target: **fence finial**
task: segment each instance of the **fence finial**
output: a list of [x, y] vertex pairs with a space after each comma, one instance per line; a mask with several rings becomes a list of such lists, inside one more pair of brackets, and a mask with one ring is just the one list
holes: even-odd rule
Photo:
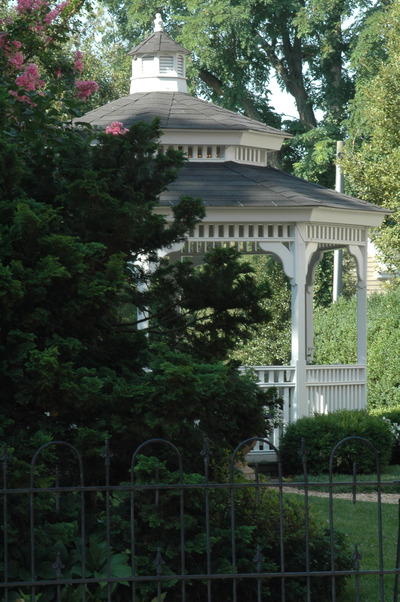
[[253, 561], [256, 565], [256, 570], [258, 573], [261, 572], [262, 568], [262, 564], [265, 560], [265, 559], [261, 553], [261, 546], [259, 545], [257, 545], [256, 554], [254, 558], [253, 557]]
[[111, 457], [113, 457], [113, 453], [110, 451], [109, 442], [107, 438], [105, 441], [104, 453], [103, 451], [102, 457], [105, 458], [105, 464], [109, 464], [110, 462]]
[[9, 454], [8, 453], [6, 444], [3, 444], [3, 450], [0, 456], [0, 462], [1, 460], [3, 464], [3, 468], [6, 468], [7, 466], [8, 461], [10, 458]]
[[53, 570], [54, 568], [56, 572], [56, 578], [59, 579], [62, 575], [62, 569], [66, 567], [65, 566], [62, 561], [61, 559], [61, 555], [60, 551], [57, 551], [56, 560], [52, 566]]
[[161, 576], [162, 569], [162, 565], [166, 564], [162, 557], [161, 553], [161, 549], [159, 546], [157, 549], [157, 553], [154, 561], [153, 562], [154, 565], [156, 565], [157, 569], [156, 569], [158, 577], [160, 574]]
[[202, 451], [200, 452], [203, 457], [204, 455], [204, 462], [208, 464], [209, 460], [209, 458], [212, 454], [209, 443], [209, 441], [206, 437], [204, 440], [204, 443]]
[[306, 448], [304, 438], [302, 438], [301, 441], [301, 445], [299, 451], [298, 449], [298, 454], [301, 456], [303, 464], [306, 460], [306, 456], [307, 456], [309, 452], [308, 448]]
[[359, 562], [362, 558], [362, 557], [358, 550], [358, 545], [359, 544], [355, 543], [353, 553], [350, 559], [354, 561], [354, 568], [357, 572], [358, 571], [360, 567], [360, 563]]

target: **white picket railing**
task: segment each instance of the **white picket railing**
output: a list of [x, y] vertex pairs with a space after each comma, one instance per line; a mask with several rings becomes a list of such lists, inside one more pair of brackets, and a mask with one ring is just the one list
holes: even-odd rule
[[311, 365], [307, 367], [307, 395], [309, 416], [316, 412], [321, 413], [326, 413], [341, 409], [361, 409], [365, 407], [366, 375], [366, 365], [349, 365], [315, 366]]
[[[251, 369], [257, 376], [258, 385], [262, 388], [276, 388], [278, 396], [283, 399], [283, 414], [282, 416], [283, 424], [290, 422], [291, 411], [293, 395], [295, 384], [295, 368], [288, 366], [252, 366]], [[247, 459], [250, 463], [263, 462], [271, 462], [275, 461], [276, 457], [275, 453], [270, 446], [262, 442], [257, 442], [253, 449], [247, 455]], [[278, 448], [280, 435], [282, 427], [277, 427], [267, 437], [270, 442]]]
[[[308, 365], [306, 369], [306, 388], [308, 415], [315, 413], [326, 413], [341, 409], [361, 409], [365, 407], [366, 393], [366, 365]], [[263, 388], [270, 388], [275, 387], [279, 396], [283, 399], [283, 424], [289, 424], [292, 420], [293, 397], [296, 384], [296, 372], [295, 367], [287, 366], [254, 366], [250, 368], [256, 375], [259, 386]], [[247, 456], [247, 460], [252, 463], [273, 461], [275, 457], [273, 450], [264, 443], [258, 442]], [[279, 448], [279, 438], [282, 427], [276, 429], [267, 437], [275, 446]]]

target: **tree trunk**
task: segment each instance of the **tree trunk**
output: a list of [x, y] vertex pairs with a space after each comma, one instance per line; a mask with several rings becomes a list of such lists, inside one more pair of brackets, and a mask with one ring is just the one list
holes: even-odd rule
[[[222, 81], [211, 73], [203, 69], [198, 73], [203, 82], [210, 86], [219, 96], [224, 96], [224, 86]], [[243, 96], [240, 100], [241, 107], [244, 111], [245, 115], [253, 119], [260, 121], [261, 117], [252, 100], [247, 96]]]
[[294, 97], [300, 120], [306, 130], [314, 129], [317, 124], [312, 104], [304, 84], [303, 67], [302, 60], [303, 52], [301, 38], [296, 35], [292, 44], [288, 33], [284, 33], [282, 37], [283, 43], [283, 57], [279, 58], [274, 48], [264, 39], [260, 36], [260, 44], [279, 77], [283, 82], [288, 93]]

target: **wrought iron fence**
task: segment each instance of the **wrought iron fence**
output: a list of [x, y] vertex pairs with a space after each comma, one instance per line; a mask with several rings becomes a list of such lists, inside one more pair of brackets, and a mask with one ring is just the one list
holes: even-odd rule
[[[105, 443], [103, 483], [97, 483], [99, 471], [86, 468], [77, 449], [68, 443], [59, 441], [44, 445], [34, 455], [29, 470], [29, 484], [24, 484], [20, 465], [10, 458], [5, 447], [1, 458], [3, 465], [3, 483], [1, 491], [3, 549], [1, 555], [0, 600], [13, 602], [27, 600], [45, 602], [104, 600], [145, 602], [214, 601], [235, 602], [340, 600], [345, 582], [352, 581], [352, 599], [360, 601], [360, 580], [376, 575], [378, 591], [374, 600], [397, 600], [400, 552], [398, 543], [390, 567], [384, 567], [382, 516], [382, 485], [378, 455], [372, 444], [359, 437], [349, 437], [339, 442], [331, 453], [328, 482], [309, 482], [306, 448], [301, 448], [303, 480], [289, 481], [284, 477], [279, 452], [275, 475], [265, 478], [255, 465], [252, 475], [243, 476], [242, 456], [258, 438], [246, 440], [236, 448], [225, 468], [213, 465], [207, 441], [202, 451], [204, 474], [184, 472], [183, 460], [176, 446], [166, 440], [153, 439], [140, 445], [133, 454], [128, 481], [112, 484], [112, 453]], [[376, 460], [376, 480], [367, 482], [376, 492], [377, 567], [364, 568], [357, 543], [350, 550], [335, 529], [335, 488], [344, 485], [333, 480], [333, 458], [353, 439], [369, 447]], [[329, 511], [325, 526], [314, 520], [309, 511], [311, 490], [327, 486]], [[358, 489], [367, 483], [357, 481], [356, 468], [350, 486], [354, 505], [358, 500]], [[384, 590], [388, 575], [391, 579], [390, 592]]]

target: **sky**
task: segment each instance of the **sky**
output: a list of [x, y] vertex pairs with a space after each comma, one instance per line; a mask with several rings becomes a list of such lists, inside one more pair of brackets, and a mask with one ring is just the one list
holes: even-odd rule
[[[283, 114], [286, 119], [290, 118], [297, 119], [299, 118], [295, 103], [293, 97], [285, 91], [281, 91], [281, 90], [274, 75], [269, 80], [269, 88], [271, 92], [269, 98], [272, 105], [277, 113]], [[315, 114], [317, 121], [321, 120], [323, 116], [323, 111], [316, 109]]]
[[284, 115], [284, 118], [289, 118], [298, 119], [298, 114], [293, 97], [285, 91], [281, 91], [276, 79], [273, 75], [269, 82], [269, 88], [271, 92], [269, 98], [272, 105], [277, 113]]

